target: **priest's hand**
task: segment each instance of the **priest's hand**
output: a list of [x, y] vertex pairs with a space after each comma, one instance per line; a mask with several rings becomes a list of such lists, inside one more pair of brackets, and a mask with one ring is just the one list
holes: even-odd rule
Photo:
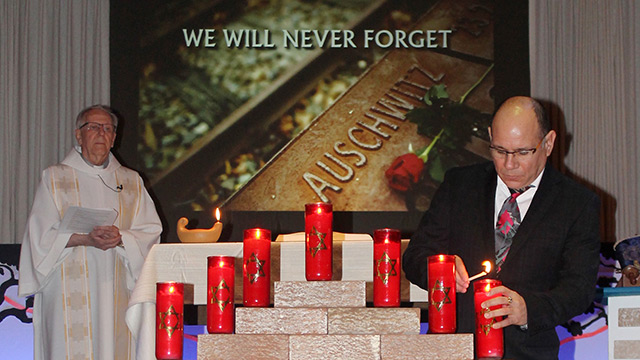
[[116, 226], [110, 225], [112, 226], [99, 226], [95, 227], [93, 231], [89, 235], [93, 238], [94, 242], [93, 246], [103, 250], [105, 250], [116, 247], [122, 243], [122, 239], [119, 230]]
[[70, 238], [67, 247], [80, 246], [90, 246], [98, 248], [102, 250], [107, 250], [122, 245], [122, 239], [119, 230], [116, 226], [110, 225], [112, 226], [97, 226], [88, 234], [73, 234]]
[[466, 293], [470, 283], [468, 273], [464, 264], [463, 260], [457, 255], [455, 255], [455, 267], [456, 271], [455, 275], [456, 281], [456, 292]]
[[504, 286], [497, 286], [488, 292], [487, 296], [502, 295], [485, 301], [481, 304], [482, 308], [489, 308], [495, 306], [501, 305], [501, 307], [486, 313], [484, 317], [491, 318], [505, 316], [501, 321], [496, 321], [491, 327], [495, 329], [503, 328], [510, 325], [517, 325], [522, 326], [527, 325], [527, 310], [524, 298], [514, 291]]

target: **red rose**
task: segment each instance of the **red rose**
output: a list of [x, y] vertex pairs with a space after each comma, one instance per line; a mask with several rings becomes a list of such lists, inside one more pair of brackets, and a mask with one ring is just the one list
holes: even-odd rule
[[408, 153], [396, 158], [392, 164], [385, 172], [385, 177], [388, 179], [390, 187], [396, 190], [403, 192], [407, 191], [412, 185], [417, 183], [420, 177], [420, 175], [424, 167], [424, 163], [415, 153]]

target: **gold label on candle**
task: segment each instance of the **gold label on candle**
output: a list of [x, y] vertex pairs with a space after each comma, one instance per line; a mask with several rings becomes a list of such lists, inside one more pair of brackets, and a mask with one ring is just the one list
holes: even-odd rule
[[[492, 326], [495, 322], [495, 318], [491, 318], [488, 324], [482, 324], [481, 327], [482, 332], [483, 332], [487, 337], [492, 328]], [[482, 315], [480, 316], [484, 317], [486, 313], [487, 313], [491, 310], [487, 308], [484, 308], [482, 311]]]
[[[395, 259], [391, 259], [387, 253], [383, 251], [383, 255], [380, 258], [376, 260], [377, 264], [376, 267], [377, 275], [385, 286], [388, 282], [390, 276], [398, 276], [395, 267], [397, 260]], [[382, 264], [386, 265], [386, 271], [384, 270], [381, 271], [381, 266]]]
[[313, 236], [317, 237], [318, 241], [317, 245], [313, 247], [309, 246], [309, 250], [312, 255], [312, 257], [315, 257], [319, 250], [327, 250], [326, 244], [325, 244], [324, 240], [327, 234], [328, 233], [323, 233], [319, 232], [313, 225], [311, 232], [307, 235], [307, 242], [311, 245], [310, 241], [311, 237], [312, 236]]
[[[451, 300], [449, 294], [451, 287], [445, 287], [442, 280], [436, 280], [434, 286], [431, 290], [429, 297], [431, 304], [436, 307], [437, 312], [441, 310], [444, 304], [450, 304]], [[435, 296], [436, 292], [441, 292], [443, 296], [441, 300], [436, 301]]]
[[[267, 260], [260, 260], [253, 252], [247, 261], [245, 265], [247, 270], [246, 273], [249, 279], [251, 284], [255, 283], [259, 277], [266, 277], [263, 267], [266, 261]], [[255, 267], [250, 267], [251, 262], [255, 264]], [[255, 272], [249, 272], [253, 269], [251, 268], [255, 269]]]
[[[212, 287], [211, 289], [212, 295], [211, 304], [217, 304], [220, 309], [220, 311], [224, 311], [227, 305], [231, 303], [230, 294], [230, 288], [223, 278], [216, 288]], [[227, 289], [227, 298], [222, 300], [222, 290]]]
[[180, 315], [171, 304], [169, 308], [166, 312], [160, 312], [158, 313], [162, 322], [159, 325], [159, 330], [165, 329], [167, 331], [168, 337], [172, 336], [175, 330], [181, 330], [182, 328], [181, 326]]

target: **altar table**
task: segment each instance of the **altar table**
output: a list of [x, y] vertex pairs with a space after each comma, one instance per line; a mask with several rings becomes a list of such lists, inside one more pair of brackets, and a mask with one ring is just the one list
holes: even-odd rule
[[[175, 281], [190, 284], [185, 291], [185, 304], [206, 305], [207, 257], [217, 255], [236, 257], [236, 276], [235, 299], [236, 303], [242, 303], [242, 242], [227, 242], [226, 243], [186, 244], [159, 244], [154, 246], [147, 257], [132, 293], [126, 313], [126, 320], [136, 342], [138, 359], [155, 359], [155, 299], [157, 282]], [[372, 301], [373, 261], [373, 242], [370, 237], [354, 236], [334, 233], [334, 280], [367, 280], [367, 301]], [[293, 234], [283, 241], [272, 242], [271, 255], [271, 281], [304, 281], [304, 241], [299, 241], [298, 234]], [[401, 301], [426, 302], [426, 291], [418, 288], [407, 281], [403, 271], [401, 274]], [[406, 249], [409, 240], [402, 240], [402, 252]]]

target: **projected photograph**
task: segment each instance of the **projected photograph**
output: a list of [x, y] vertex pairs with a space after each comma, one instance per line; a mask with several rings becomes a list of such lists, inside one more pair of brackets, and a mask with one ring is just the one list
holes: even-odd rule
[[298, 211], [308, 202], [332, 202], [335, 211], [425, 211], [447, 168], [488, 159], [487, 127], [494, 109], [493, 91], [493, 6], [491, 1], [371, 1], [367, 0], [182, 1], [145, 2], [139, 81], [138, 148], [141, 167], [159, 198], [170, 224], [180, 216], [198, 213], [211, 214], [216, 207], [226, 211]]

